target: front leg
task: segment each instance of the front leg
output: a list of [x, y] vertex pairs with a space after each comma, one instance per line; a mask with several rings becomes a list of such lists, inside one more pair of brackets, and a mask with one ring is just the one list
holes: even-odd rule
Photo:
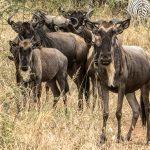
[[107, 141], [106, 134], [106, 126], [109, 114], [109, 104], [108, 106], [109, 100], [109, 93], [108, 89], [104, 86], [101, 86], [102, 98], [102, 104], [103, 116], [103, 120], [102, 133], [100, 137], [100, 143], [103, 144]]
[[118, 128], [117, 139], [118, 144], [122, 139], [123, 141], [123, 137], [121, 135], [121, 124], [122, 110], [123, 100], [125, 93], [125, 86], [126, 85], [122, 84], [119, 86], [118, 93], [118, 101], [116, 115], [117, 120], [118, 124]]
[[39, 111], [41, 107], [40, 97], [41, 89], [41, 82], [40, 78], [36, 78], [35, 82], [34, 80], [33, 94], [34, 103], [36, 103], [37, 104], [38, 110]]

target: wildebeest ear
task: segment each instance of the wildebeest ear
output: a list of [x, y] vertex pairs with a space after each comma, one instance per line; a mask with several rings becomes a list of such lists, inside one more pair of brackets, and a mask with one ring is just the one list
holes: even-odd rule
[[14, 57], [12, 56], [8, 56], [8, 58], [9, 60], [14, 61]]
[[41, 42], [39, 40], [38, 42], [34, 42], [32, 45], [32, 49], [34, 49], [39, 48], [37, 49], [41, 48]]
[[15, 42], [10, 40], [9, 43], [10, 47], [17, 47], [17, 43], [15, 43]]
[[119, 34], [123, 32], [123, 30], [127, 29], [129, 27], [130, 23], [130, 19], [126, 19], [128, 20], [123, 21], [118, 24], [117, 25], [116, 31], [115, 29], [116, 34]]

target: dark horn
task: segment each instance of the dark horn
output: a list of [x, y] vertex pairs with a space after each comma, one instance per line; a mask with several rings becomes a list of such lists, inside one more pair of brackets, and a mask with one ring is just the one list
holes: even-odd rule
[[12, 25], [14, 22], [15, 24], [15, 22], [11, 20], [13, 16], [13, 15], [9, 17], [7, 21], [9, 25]]
[[[78, 19], [74, 17], [71, 17], [70, 19], [73, 26], [73, 27], [77, 27], [79, 23]], [[72, 23], [75, 19], [76, 23], [74, 24]]]
[[87, 22], [90, 22], [96, 24], [100, 24], [105, 20], [101, 20], [95, 21], [90, 20], [90, 18], [93, 13], [94, 9], [91, 10], [87, 13], [85, 18]]
[[122, 21], [119, 20], [115, 18], [114, 17], [111, 21], [115, 24], [118, 24], [122, 22]]
[[94, 11], [94, 9], [92, 9], [88, 11], [86, 15], [87, 18], [90, 18], [92, 15]]

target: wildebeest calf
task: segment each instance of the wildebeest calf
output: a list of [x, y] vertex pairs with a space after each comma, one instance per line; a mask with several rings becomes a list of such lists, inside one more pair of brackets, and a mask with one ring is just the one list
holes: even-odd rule
[[[58, 100], [57, 98], [60, 96], [60, 91], [61, 90], [63, 96], [63, 100], [65, 105], [65, 111], [67, 112], [67, 100], [65, 95], [66, 93], [69, 89], [67, 79], [67, 71], [68, 61], [66, 57], [58, 50], [54, 48], [47, 48], [41, 47], [41, 43], [37, 42], [32, 43], [31, 40], [27, 39], [26, 40], [20, 41], [18, 46], [15, 42], [17, 49], [18, 47], [19, 53], [19, 67], [21, 71], [27, 72], [30, 68], [30, 82], [33, 82], [33, 90], [34, 102], [38, 102], [38, 106], [40, 109], [40, 92], [41, 82], [47, 82], [51, 89], [54, 96], [54, 102], [53, 107], [55, 106]], [[59, 91], [56, 81], [57, 81], [60, 87]]]

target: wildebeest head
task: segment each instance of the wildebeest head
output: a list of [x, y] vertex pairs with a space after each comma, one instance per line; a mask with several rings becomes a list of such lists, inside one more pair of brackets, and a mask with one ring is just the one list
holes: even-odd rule
[[114, 52], [114, 48], [116, 45], [116, 43], [117, 37], [115, 36], [122, 33], [124, 29], [128, 28], [130, 23], [130, 19], [126, 19], [128, 20], [121, 21], [114, 23], [112, 20], [108, 22], [107, 21], [103, 21], [97, 26], [93, 25], [92, 28], [93, 34], [99, 37], [99, 45], [96, 45], [96, 52], [98, 56], [98, 61], [103, 65], [109, 65], [112, 61]]
[[39, 11], [34, 12], [31, 20], [31, 24], [33, 27], [34, 28], [38, 28], [43, 26], [45, 22], [45, 17], [46, 13], [42, 11], [38, 10]]
[[26, 38], [31, 38], [33, 36], [34, 30], [31, 25], [30, 22], [20, 22], [22, 21], [16, 22], [12, 20], [12, 16], [8, 18], [8, 24], [11, 25], [12, 29], [17, 33], [19, 34], [20, 38], [23, 38], [21, 37]]
[[10, 24], [12, 28], [15, 32], [20, 33], [21, 33], [23, 29], [21, 27], [23, 22], [19, 21], [18, 22], [14, 22], [12, 19], [13, 15], [9, 17], [7, 23], [8, 21], [9, 26]]
[[12, 44], [16, 47], [17, 50], [18, 48], [19, 54], [19, 66], [22, 71], [28, 71], [31, 61], [32, 55], [33, 48], [34, 49], [41, 46], [40, 42], [34, 42], [33, 44], [32, 39], [26, 39], [24, 40], [19, 42], [19, 44], [15, 43]]
[[[76, 25], [73, 27], [79, 28], [79, 27], [84, 25], [84, 21], [86, 20], [86, 16], [87, 14], [91, 15], [93, 11], [93, 9], [91, 10], [89, 10], [89, 12], [81, 10], [75, 10], [67, 11], [67, 12], [60, 8], [61, 9], [59, 9], [66, 18], [70, 19], [73, 25]], [[78, 21], [78, 25], [77, 23]]]

